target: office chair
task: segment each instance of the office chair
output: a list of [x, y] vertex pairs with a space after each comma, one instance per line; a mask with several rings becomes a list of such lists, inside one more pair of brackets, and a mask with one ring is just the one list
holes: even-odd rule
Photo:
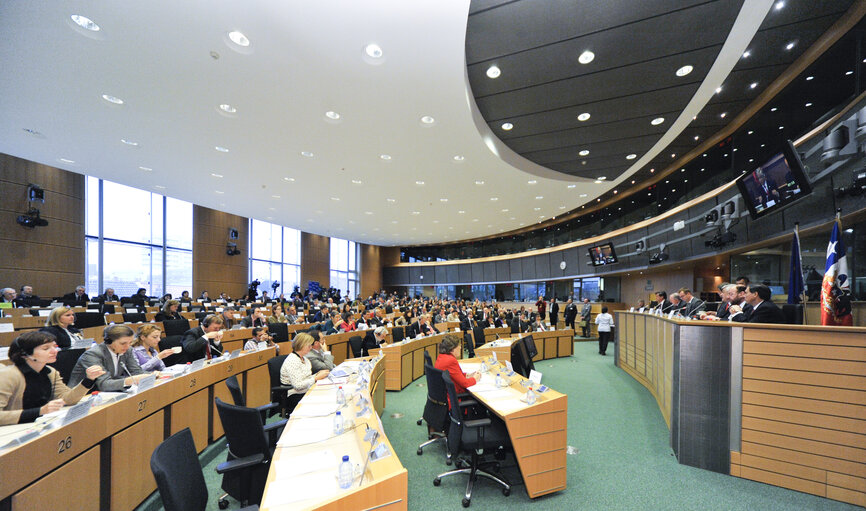
[[128, 313], [124, 312], [122, 315], [124, 323], [142, 323], [147, 321], [145, 313]]
[[268, 369], [270, 378], [271, 390], [271, 403], [278, 403], [281, 417], [286, 418], [291, 414], [299, 399], [294, 399], [291, 405], [289, 399], [288, 392], [292, 387], [283, 385], [280, 379], [280, 370], [285, 360], [288, 355], [278, 355], [268, 360]]
[[526, 347], [528, 359], [531, 361], [538, 355], [538, 351], [532, 335], [527, 336], [523, 337], [522, 342], [524, 342]]
[[190, 329], [189, 320], [185, 319], [181, 319], [177, 320], [167, 320], [162, 322], [164, 331], [167, 336], [178, 335], [182, 335]]
[[530, 336], [528, 336], [532, 342], [532, 346], [534, 354], [530, 355], [529, 346], [526, 341], [526, 337], [522, 339], [517, 342], [523, 362], [526, 373], [525, 377], [529, 378], [528, 377], [529, 372], [534, 369], [534, 365], [533, 358], [537, 352], [535, 349], [534, 339], [533, 341]]
[[803, 323], [804, 306], [801, 304], [783, 304], [781, 308], [786, 324], [802, 325]]
[[452, 465], [452, 456], [448, 446], [447, 430], [448, 422], [448, 408], [447, 393], [442, 376], [443, 371], [436, 369], [432, 364], [432, 359], [425, 349], [424, 353], [425, 359], [424, 367], [428, 391], [422, 419], [428, 424], [428, 440], [418, 446], [417, 453], [420, 457], [423, 453], [423, 448], [436, 442], [443, 441], [446, 447], [446, 465]]
[[519, 334], [520, 332], [520, 322], [519, 317], [515, 316], [512, 320], [510, 324], [510, 333], [513, 334]]
[[403, 327], [393, 327], [391, 331], [392, 338], [392, 342], [396, 343], [402, 341], [405, 337], [405, 332]]
[[[235, 405], [246, 408], [245, 397], [236, 376], [233, 375], [224, 380], [232, 396]], [[280, 404], [272, 402], [253, 408], [260, 413], [263, 425], [269, 417], [277, 413]], [[284, 420], [270, 424], [266, 424], [263, 429], [272, 437], [273, 444], [275, 443], [287, 421]]]
[[[231, 405], [215, 397], [215, 402], [228, 445], [227, 463], [254, 456], [261, 461], [242, 476], [228, 473], [223, 476], [222, 489], [228, 494], [240, 501], [242, 506], [249, 502], [260, 503], [275, 445], [269, 442], [266, 429], [273, 425], [264, 426], [259, 411], [253, 408]], [[284, 420], [274, 424], [282, 427], [286, 421]], [[223, 496], [219, 502], [227, 502]]]
[[485, 449], [496, 449], [504, 447], [508, 442], [508, 434], [504, 425], [499, 419], [487, 417], [471, 419], [465, 418], [463, 410], [468, 407], [476, 406], [477, 402], [470, 399], [458, 400], [455, 386], [447, 371], [442, 373], [442, 377], [450, 402], [458, 406], [450, 406], [449, 415], [450, 421], [448, 433], [448, 446], [452, 456], [456, 453], [465, 452], [471, 453], [469, 467], [460, 468], [440, 474], [433, 481], [434, 486], [440, 486], [442, 478], [457, 474], [468, 474], [468, 482], [462, 503], [463, 507], [469, 507], [471, 503], [471, 494], [474, 483], [480, 476], [491, 480], [502, 486], [502, 493], [506, 496], [510, 495], [511, 486], [501, 476], [481, 468], [492, 463], [482, 462], [481, 455]]
[[485, 344], [485, 340], [484, 327], [477, 326], [472, 329], [474, 340], [473, 344], [475, 349]]
[[348, 358], [358, 358], [363, 356], [363, 348], [362, 350], [363, 341], [361, 336], [351, 336], [348, 343], [351, 356]]
[[[189, 428], [185, 428], [165, 440], [154, 449], [150, 460], [150, 464], [165, 511], [205, 511], [208, 498], [207, 489], [191, 432]], [[260, 454], [219, 464], [216, 470], [221, 474], [232, 474], [237, 475], [255, 468], [262, 464], [264, 456]], [[258, 506], [243, 507], [244, 511], [257, 510]]]
[[69, 378], [74, 367], [80, 357], [86, 350], [86, 348], [71, 348], [58, 351], [55, 362], [50, 364], [53, 368], [59, 372], [64, 383], [68, 385]]

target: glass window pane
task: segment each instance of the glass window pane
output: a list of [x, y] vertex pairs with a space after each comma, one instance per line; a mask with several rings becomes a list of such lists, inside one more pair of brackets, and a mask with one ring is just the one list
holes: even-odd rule
[[114, 239], [144, 243], [151, 243], [153, 239], [152, 231], [151, 210], [152, 205], [150, 192], [136, 189], [107, 181], [103, 181], [104, 227], [104, 237]]
[[255, 260], [251, 262], [252, 280], [258, 279], [261, 283], [258, 288], [258, 297], [261, 297], [262, 291], [268, 291], [269, 296], [273, 294], [271, 285], [275, 281], [280, 283], [281, 268], [281, 264]]
[[275, 224], [270, 224], [270, 237], [271, 243], [269, 260], [279, 262], [282, 260], [282, 227]]
[[294, 289], [294, 287], [300, 285], [300, 275], [299, 266], [293, 265], [289, 265], [283, 264], [283, 277], [282, 288], [278, 290], [277, 296], [283, 292], [287, 297], [290, 296]]
[[166, 245], [173, 248], [192, 249], [193, 231], [193, 207], [192, 203], [170, 198], [166, 198]]
[[86, 238], [86, 272], [85, 276], [86, 284], [86, 291], [90, 297], [94, 297], [104, 292], [98, 288], [98, 273], [99, 269], [98, 248], [98, 238]]
[[283, 258], [282, 262], [287, 264], [298, 265], [300, 264], [300, 231], [295, 229], [287, 228], [283, 228]]
[[150, 293], [153, 281], [151, 249], [143, 246], [126, 243], [104, 241], [103, 279], [105, 288], [112, 287], [120, 298], [130, 296], [143, 287]]
[[350, 241], [348, 244], [348, 253], [349, 259], [348, 270], [353, 271], [353, 272], [357, 270], [356, 261], [357, 251], [357, 247], [355, 242]]
[[88, 176], [86, 179], [86, 192], [85, 196], [86, 206], [86, 220], [85, 235], [92, 236], [98, 236], [99, 208], [99, 179], [97, 178]]
[[267, 260], [271, 260], [271, 245], [272, 241], [271, 224], [253, 219], [251, 222], [251, 257], [255, 259]]
[[184, 290], [192, 292], [192, 252], [185, 250], [177, 250], [167, 249], [166, 254], [166, 293], [171, 293], [174, 298], [178, 298]]
[[331, 238], [330, 243], [330, 267], [332, 270], [343, 271], [348, 271], [348, 262], [347, 241], [342, 239], [335, 238]]
[[163, 237], [164, 225], [163, 227], [164, 197], [161, 195], [155, 194], [151, 194], [151, 217], [152, 244], [161, 246], [163, 243]]
[[158, 248], [154, 247], [152, 251], [151, 262], [151, 284], [148, 286], [141, 286], [146, 288], [148, 296], [160, 297], [164, 294], [163, 291], [163, 251], [161, 247]]

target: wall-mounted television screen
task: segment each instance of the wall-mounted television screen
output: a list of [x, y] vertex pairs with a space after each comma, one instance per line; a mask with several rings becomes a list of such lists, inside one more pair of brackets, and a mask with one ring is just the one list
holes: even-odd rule
[[601, 266], [618, 263], [618, 261], [612, 243], [607, 243], [595, 246], [589, 248], [589, 256], [593, 266]]
[[756, 219], [768, 213], [781, 209], [791, 203], [811, 193], [811, 185], [804, 171], [803, 165], [796, 150], [791, 141], [787, 141], [781, 152], [753, 171], [745, 174], [738, 178], [736, 183], [752, 218]]

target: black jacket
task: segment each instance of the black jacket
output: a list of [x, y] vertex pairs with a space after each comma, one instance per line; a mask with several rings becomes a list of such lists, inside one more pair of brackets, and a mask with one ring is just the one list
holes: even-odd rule
[[[62, 328], [58, 326], [47, 326], [40, 329], [41, 332], [49, 333], [55, 336], [58, 347], [62, 349], [66, 349], [71, 347], [71, 341], [68, 335], [64, 332]], [[80, 330], [72, 326], [67, 329], [71, 333], [80, 333]]]
[[206, 345], [209, 343], [211, 347], [211, 357], [221, 356], [223, 347], [217, 344], [212, 340], [208, 340], [204, 338], [205, 333], [202, 327], [196, 327], [184, 333], [182, 341], [183, 350], [187, 356], [188, 361], [192, 361], [206, 357]]
[[785, 323], [785, 318], [780, 308], [772, 302], [768, 301], [763, 301], [758, 306], [753, 308], [745, 321], [749, 323], [768, 323], [781, 324]]

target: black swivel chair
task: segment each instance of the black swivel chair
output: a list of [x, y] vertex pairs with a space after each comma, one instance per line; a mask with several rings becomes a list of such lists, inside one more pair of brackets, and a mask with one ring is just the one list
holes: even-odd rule
[[484, 327], [477, 326], [472, 328], [474, 340], [474, 348], [477, 348], [485, 344], [485, 338]]
[[275, 343], [289, 342], [290, 338], [287, 327], [288, 325], [285, 323], [268, 323], [268, 329], [269, 333], [272, 337]]
[[[182, 343], [183, 335], [168, 335], [159, 341], [159, 349], [162, 350], [178, 347], [182, 347]], [[179, 353], [170, 355], [163, 360], [163, 362], [167, 367], [178, 364], [185, 364], [187, 360], [186, 352], [182, 351]]]
[[[189, 428], [185, 428], [162, 442], [152, 453], [150, 464], [164, 507], [165, 511], [204, 511], [207, 505], [208, 493], [192, 435]], [[235, 459], [230, 462], [221, 463], [217, 468], [217, 473], [239, 475], [244, 472], [255, 469], [263, 463], [264, 456], [259, 454], [245, 458]], [[258, 506], [243, 507], [244, 511], [257, 510]]]
[[403, 327], [393, 327], [391, 331], [392, 338], [392, 342], [396, 343], [402, 341], [405, 337], [405, 332]]
[[358, 358], [363, 356], [363, 340], [361, 336], [351, 336], [348, 343], [349, 347], [349, 354], [352, 355], [348, 358]]
[[[225, 380], [226, 385], [230, 391], [235, 405], [246, 408], [245, 397], [236, 376], [232, 375]], [[279, 409], [279, 403], [273, 402], [266, 404], [254, 408], [260, 413], [263, 424], [267, 421], [268, 417], [273, 416]], [[264, 430], [274, 437], [273, 440], [275, 442], [287, 421], [283, 420], [275, 423], [265, 425]]]
[[285, 360], [288, 355], [278, 355], [268, 360], [268, 368], [271, 386], [271, 402], [278, 403], [280, 411], [280, 415], [285, 418], [289, 416], [299, 401], [299, 398], [291, 399], [287, 392], [292, 388], [289, 386], [283, 385], [280, 379], [280, 370]]
[[537, 355], [537, 350], [532, 336], [527, 336], [518, 341], [521, 346], [520, 348], [527, 374], [527, 378], [530, 371], [535, 369], [534, 368], [533, 358]]
[[784, 304], [781, 308], [786, 324], [801, 325], [803, 324], [803, 319], [804, 309], [802, 304]]
[[267, 432], [258, 410], [226, 403], [216, 397], [215, 402], [228, 445], [227, 463], [253, 456], [258, 457], [261, 461], [247, 473], [241, 475], [227, 474], [223, 476], [222, 489], [245, 505], [249, 502], [260, 503], [275, 445], [269, 442]]
[[164, 330], [166, 336], [181, 335], [181, 336], [190, 329], [189, 319], [176, 319], [174, 320], [167, 320], [162, 322]]
[[511, 321], [510, 326], [510, 333], [513, 334], [519, 334], [520, 332], [520, 322], [519, 317], [515, 316]]
[[86, 348], [62, 349], [57, 354], [56, 361], [50, 365], [59, 372], [62, 378], [63, 382], [68, 384], [69, 378], [74, 367], [80, 357], [86, 350]]
[[452, 470], [438, 475], [433, 482], [434, 486], [440, 486], [442, 478], [457, 474], [465, 474], [469, 476], [465, 494], [462, 503], [463, 507], [469, 507], [471, 503], [471, 494], [474, 483], [480, 476], [491, 480], [502, 486], [503, 495], [510, 495], [511, 486], [500, 476], [481, 467], [491, 463], [482, 462], [481, 455], [485, 449], [498, 449], [506, 446], [509, 438], [504, 423], [497, 418], [488, 417], [468, 419], [464, 416], [463, 410], [468, 407], [476, 406], [477, 402], [470, 399], [458, 400], [455, 386], [448, 373], [443, 371], [442, 376], [449, 399], [452, 404], [458, 403], [458, 406], [451, 406], [449, 412], [450, 423], [448, 433], [448, 446], [452, 455], [462, 452], [471, 452], [471, 458], [468, 467]]
[[448, 449], [447, 428], [449, 422], [447, 394], [442, 376], [443, 371], [436, 369], [429, 354], [425, 349], [424, 353], [425, 361], [424, 367], [427, 385], [427, 397], [422, 418], [428, 424], [428, 440], [420, 445], [417, 450], [417, 455], [422, 455], [424, 447], [443, 440], [446, 447], [446, 464], [451, 466], [452, 460], [451, 453]]

